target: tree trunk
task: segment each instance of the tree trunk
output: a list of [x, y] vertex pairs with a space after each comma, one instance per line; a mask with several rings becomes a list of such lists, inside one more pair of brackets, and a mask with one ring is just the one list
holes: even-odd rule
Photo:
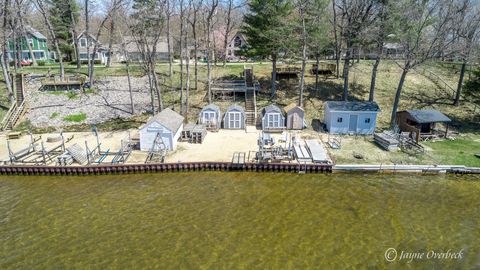
[[125, 48], [123, 48], [124, 52], [125, 62], [126, 67], [128, 84], [130, 100], [131, 104], [131, 112], [133, 116], [135, 112], [135, 110], [133, 98], [133, 93], [131, 83], [131, 76], [130, 72], [128, 55], [126, 52]]
[[113, 17], [110, 22], [110, 27], [109, 32], [110, 30], [109, 37], [108, 52], [107, 67], [111, 67], [111, 60], [113, 53], [112, 54], [114, 36], [115, 24], [115, 20]]
[[396, 115], [398, 108], [398, 107], [400, 100], [401, 94], [406, 77], [407, 74], [409, 69], [409, 62], [407, 62], [407, 63], [403, 69], [399, 83], [397, 89], [393, 106], [391, 115], [390, 126], [393, 129], [396, 125]]
[[189, 102], [190, 74], [190, 55], [188, 47], [188, 42], [187, 44], [188, 38], [188, 31], [186, 31], [185, 36], [185, 44], [186, 64], [186, 77], [185, 90], [186, 94], [185, 101], [185, 116], [188, 116], [189, 106]]
[[[71, 19], [72, 23], [72, 33], [73, 43], [75, 51], [76, 63], [76, 68], [79, 69], [81, 68], [80, 51], [79, 52], [78, 35], [76, 29], [76, 21], [73, 12], [70, 12]], [[72, 10], [72, 8], [70, 5], [70, 9]]]
[[193, 23], [192, 24], [192, 31], [194, 42], [194, 82], [194, 86], [195, 90], [198, 90], [198, 48], [198, 43], [196, 29], [196, 18], [195, 18]]
[[[154, 94], [154, 89], [153, 80], [152, 76], [151, 67], [150, 63], [147, 63], [147, 71], [149, 83], [150, 91], [150, 99], [152, 110], [152, 114], [155, 115], [155, 111]], [[147, 61], [146, 58], [145, 61]], [[148, 61], [150, 61], [149, 59]]]
[[[158, 83], [157, 75], [155, 70], [155, 66], [153, 66], [152, 68], [153, 74], [152, 72], [153, 76], [154, 85], [156, 92], [158, 103], [159, 112], [162, 111], [163, 111], [163, 102], [161, 92], [161, 88], [159, 84]], [[154, 64], [153, 62], [152, 64]]]
[[224, 40], [223, 45], [224, 52], [223, 67], [227, 66], [226, 65], [227, 57], [227, 50], [228, 40], [231, 29], [231, 14], [233, 6], [233, 0], [229, 0], [228, 3], [227, 13], [226, 18], [226, 24]]
[[319, 77], [318, 71], [320, 59], [319, 54], [316, 54], [316, 62], [317, 68], [315, 76], [315, 90], [318, 91]]
[[37, 6], [44, 19], [48, 29], [49, 33], [52, 38], [54, 44], [55, 50], [58, 56], [59, 63], [60, 69], [60, 77], [63, 79], [65, 76], [65, 72], [64, 67], [63, 60], [59, 46], [58, 40], [56, 36], [54, 31], [42, 2], [42, 0], [36, 0]]
[[341, 43], [339, 40], [337, 32], [336, 12], [336, 4], [335, 0], [332, 0], [333, 14], [333, 22], [335, 47], [336, 70], [336, 77], [338, 80], [340, 73], [340, 65]]
[[272, 98], [275, 97], [276, 93], [276, 64], [277, 58], [276, 60], [276, 55], [272, 55], [272, 73], [271, 90], [271, 96]]
[[169, 77], [171, 78], [173, 75], [173, 58], [171, 46], [171, 42], [170, 25], [170, 19], [171, 15], [170, 10], [170, 1], [168, 0], [166, 1], [167, 7], [166, 6], [167, 11], [166, 22], [167, 31], [166, 29], [167, 35], [167, 47], [169, 62]]
[[184, 115], [183, 114], [183, 82], [184, 76], [183, 72], [184, 68], [184, 62], [183, 64], [184, 58], [184, 47], [183, 49], [184, 43], [184, 36], [185, 28], [184, 30], [185, 24], [185, 12], [183, 4], [183, 0], [180, 0], [180, 36], [179, 40], [180, 54], [180, 114]]
[[307, 33], [305, 21], [305, 12], [301, 6], [300, 10], [300, 14], [302, 18], [302, 31], [303, 35], [302, 54], [302, 63], [301, 72], [300, 91], [298, 103], [298, 106], [303, 107], [303, 97], [304, 93], [305, 77], [306, 57], [307, 57], [306, 53], [307, 47]]
[[347, 40], [347, 47], [346, 56], [344, 60], [343, 74], [344, 78], [343, 93], [343, 97], [344, 101], [348, 101], [348, 97], [349, 77], [349, 66], [351, 53], [352, 45], [350, 40]]
[[376, 77], [378, 68], [380, 62], [380, 58], [379, 55], [376, 59], [372, 69], [371, 81], [369, 97], [369, 101], [372, 102], [374, 101], [375, 85], [376, 81]]
[[206, 49], [207, 55], [207, 74], [208, 94], [208, 102], [209, 104], [212, 103], [211, 88], [211, 60], [210, 37], [210, 22], [207, 22], [207, 51]]
[[453, 105], [455, 106], [459, 106], [460, 104], [460, 97], [463, 84], [464, 77], [466, 68], [467, 62], [468, 61], [464, 60], [461, 67], [461, 70], [456, 92], [455, 99]]
[[10, 80], [10, 76], [7, 67], [8, 63], [5, 63], [5, 58], [2, 52], [2, 54], [0, 57], [2, 59], [0, 59], [3, 75], [5, 82], [5, 83], [7, 87], [9, 100], [11, 103], [12, 104], [15, 102], [14, 95], [12, 87], [12, 84]]
[[[87, 73], [89, 77], [92, 72], [91, 71], [91, 62], [90, 49], [90, 45], [89, 38], [90, 40], [89, 33], [89, 10], [88, 8], [89, 0], [85, 0], [85, 30], [84, 34], [86, 38], [86, 42], [87, 60]], [[90, 80], [91, 82], [94, 80]]]

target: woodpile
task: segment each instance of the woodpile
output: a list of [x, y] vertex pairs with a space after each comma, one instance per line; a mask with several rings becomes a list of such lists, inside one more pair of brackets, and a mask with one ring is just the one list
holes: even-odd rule
[[392, 133], [388, 131], [384, 131], [381, 133], [375, 133], [374, 136], [374, 141], [380, 146], [384, 149], [388, 151], [396, 151], [398, 150], [399, 142], [396, 138], [395, 134]]

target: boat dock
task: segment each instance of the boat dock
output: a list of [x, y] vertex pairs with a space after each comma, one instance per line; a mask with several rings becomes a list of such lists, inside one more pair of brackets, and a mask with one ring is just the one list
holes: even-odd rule
[[427, 173], [445, 173], [468, 174], [480, 174], [480, 167], [469, 167], [458, 165], [400, 165], [396, 164], [390, 165], [368, 165], [365, 164], [361, 165], [337, 165], [333, 166], [333, 172], [404, 172]]

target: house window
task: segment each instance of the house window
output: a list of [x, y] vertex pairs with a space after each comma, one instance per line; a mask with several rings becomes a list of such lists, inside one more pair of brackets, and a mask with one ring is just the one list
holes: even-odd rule
[[365, 123], [370, 123], [371, 119], [370, 118], [366, 118], [365, 121]]
[[35, 51], [34, 54], [34, 58], [37, 59], [44, 59], [45, 57], [45, 55], [43, 51]]
[[234, 43], [234, 47], [240, 47], [242, 45], [242, 41], [240, 37], [238, 35], [236, 38], [235, 36]]
[[28, 39], [27, 40], [27, 41], [30, 47], [33, 47], [33, 40], [34, 39], [30, 38]]
[[86, 39], [85, 38], [81, 38], [80, 41], [80, 47], [86, 47], [87, 46], [86, 43]]
[[338, 117], [337, 120], [338, 123], [342, 123], [343, 122], [343, 118], [342, 117]]

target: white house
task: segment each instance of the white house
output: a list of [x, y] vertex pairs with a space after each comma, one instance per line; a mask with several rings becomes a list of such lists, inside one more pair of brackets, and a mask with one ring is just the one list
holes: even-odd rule
[[231, 39], [227, 46], [227, 50], [226, 54], [227, 60], [235, 60], [239, 57], [238, 53], [243, 47], [247, 46], [247, 42], [245, 37], [242, 33], [238, 32], [231, 38]]
[[176, 147], [179, 138], [183, 129], [183, 125], [184, 117], [172, 110], [168, 108], [150, 118], [147, 123], [140, 127], [139, 133], [140, 135], [140, 149], [143, 151], [149, 151], [153, 148], [154, 141], [159, 133], [165, 146], [169, 150], [174, 150]]
[[327, 101], [324, 105], [324, 122], [329, 133], [334, 134], [361, 134], [365, 135], [374, 133], [376, 124], [377, 114], [381, 111], [376, 102], [342, 101]]
[[94, 53], [93, 50], [96, 43], [98, 43], [96, 52], [93, 59], [101, 64], [106, 64], [108, 57], [108, 50], [98, 41], [95, 38], [91, 33], [87, 33], [84, 31], [79, 34], [78, 38], [79, 54], [79, 59], [83, 62], [88, 62], [89, 58], [88, 57], [88, 52], [91, 56]]

